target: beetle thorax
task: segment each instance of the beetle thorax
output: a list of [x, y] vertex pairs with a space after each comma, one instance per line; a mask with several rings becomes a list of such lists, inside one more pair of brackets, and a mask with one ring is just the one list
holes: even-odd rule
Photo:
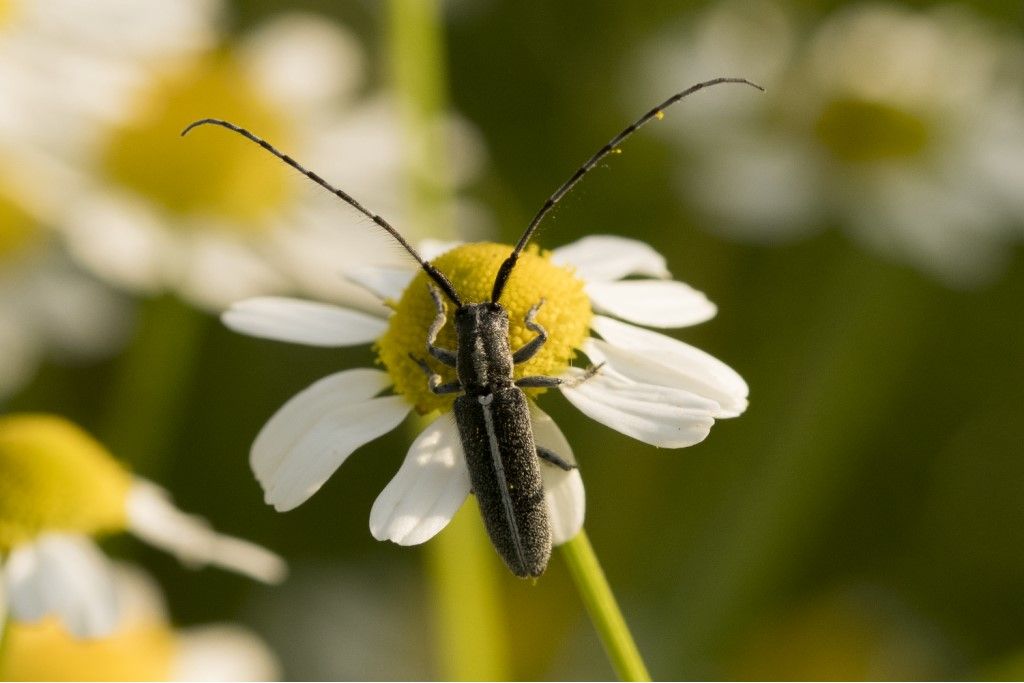
[[471, 395], [483, 395], [511, 385], [513, 381], [513, 362], [509, 339], [509, 320], [507, 311], [501, 305], [492, 303], [478, 303], [462, 305], [455, 313], [455, 323], [458, 340], [457, 363], [457, 374], [467, 393]]

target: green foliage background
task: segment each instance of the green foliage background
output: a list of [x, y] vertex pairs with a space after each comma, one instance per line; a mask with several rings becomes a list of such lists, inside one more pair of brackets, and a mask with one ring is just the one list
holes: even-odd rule
[[[656, 135], [640, 134], [615, 161], [591, 175], [539, 235], [543, 246], [557, 246], [589, 233], [614, 233], [646, 240], [667, 257], [672, 273], [707, 293], [721, 311], [715, 319], [680, 336], [733, 365], [751, 384], [748, 414], [718, 424], [705, 444], [682, 451], [658, 451], [589, 422], [558, 396], [544, 402], [573, 444], [587, 485], [588, 531], [656, 677], [987, 677], [1008, 671], [1006, 662], [1024, 648], [1024, 353], [1024, 260], [1017, 253], [1007, 274], [980, 291], [952, 292], [908, 267], [870, 256], [833, 229], [788, 246], [762, 247], [724, 241], [703, 228], [672, 191], [672, 153]], [[11, 408], [64, 413], [100, 437], [139, 472], [167, 485], [183, 508], [202, 513], [223, 530], [254, 538], [290, 558], [298, 576], [325, 576], [320, 597], [257, 586], [224, 572], [183, 572], [172, 559], [119, 539], [114, 551], [138, 558], [161, 579], [177, 623], [239, 618], [265, 635], [285, 663], [288, 677], [432, 677], [430, 606], [421, 551], [374, 542], [366, 527], [371, 503], [401, 463], [410, 436], [399, 431], [357, 452], [313, 499], [284, 516], [267, 508], [246, 463], [249, 444], [268, 416], [292, 394], [328, 372], [372, 363], [370, 350], [317, 350], [244, 338], [170, 297], [140, 302], [137, 338], [123, 355], [101, 365], [79, 368], [47, 366]], [[452, 104], [483, 133], [491, 163], [472, 192], [492, 209], [504, 240], [513, 240], [542, 201], [584, 158], [638, 112], [625, 110], [621, 93], [638, 47], [667, 23], [681, 21], [698, 6], [666, 0], [641, 3], [461, 1], [446, 28]], [[507, 577], [504, 591], [515, 678], [609, 678], [611, 674], [559, 559], [536, 585]], [[317, 10], [351, 26], [369, 47], [373, 82], [387, 81], [382, 9], [376, 2], [238, 2], [233, 21], [239, 31], [286, 7]], [[391, 625], [357, 670], [308, 657], [310, 641], [342, 649], [377, 622]], [[352, 602], [354, 613], [327, 631], [312, 613], [331, 604], [344, 610], [353, 585], [379, 597]], [[1016, 2], [977, 3], [987, 17], [1024, 31], [1024, 12]], [[801, 2], [798, 8], [815, 17], [839, 3]], [[666, 94], [689, 84], [666, 82]]]

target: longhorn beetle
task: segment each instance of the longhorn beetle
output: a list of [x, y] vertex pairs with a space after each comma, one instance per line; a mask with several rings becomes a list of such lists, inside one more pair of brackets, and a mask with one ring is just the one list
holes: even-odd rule
[[[525, 326], [537, 336], [515, 351], [510, 346], [508, 312], [499, 302], [518, 259], [546, 214], [594, 167], [644, 124], [663, 115], [663, 110], [696, 91], [722, 83], [741, 83], [763, 90], [760, 86], [741, 78], [718, 78], [697, 84], [665, 100], [624, 129], [583, 164], [543, 204], [495, 275], [490, 302], [464, 302], [448, 278], [423, 258], [387, 221], [363, 207], [359, 202], [251, 132], [225, 120], [208, 118], [193, 122], [182, 131], [183, 136], [196, 127], [207, 124], [221, 126], [244, 136], [352, 206], [392, 236], [417, 262], [434, 284], [429, 287], [437, 312], [425, 339], [425, 352], [444, 365], [455, 368], [458, 380], [445, 384], [421, 357], [411, 357], [425, 372], [430, 390], [436, 394], [457, 394], [453, 409], [471, 480], [490, 539], [510, 570], [519, 577], [538, 577], [544, 572], [550, 557], [552, 542], [538, 459], [565, 470], [575, 467], [557, 454], [535, 444], [524, 388], [556, 387], [568, 381], [559, 377], [529, 376], [514, 380], [514, 366], [532, 359], [547, 340], [547, 332], [535, 319], [544, 299], [535, 303], [525, 317]], [[447, 319], [442, 293], [455, 305], [456, 350], [434, 345]], [[578, 381], [585, 381], [600, 369], [592, 366]]]

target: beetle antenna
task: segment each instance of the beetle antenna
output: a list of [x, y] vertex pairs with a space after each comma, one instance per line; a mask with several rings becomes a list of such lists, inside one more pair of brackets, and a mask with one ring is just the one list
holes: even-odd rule
[[280, 151], [266, 141], [246, 129], [222, 119], [206, 118], [190, 123], [180, 134], [185, 137], [193, 128], [208, 124], [219, 126], [235, 132], [255, 143], [320, 186], [329, 191], [363, 214], [391, 235], [419, 264], [427, 274], [449, 298], [457, 306], [462, 306], [462, 302], [450, 281], [430, 263], [424, 260], [396, 229], [380, 216], [368, 210], [347, 193], [333, 186], [316, 173], [305, 168], [290, 156]]
[[652, 119], [663, 117], [665, 109], [691, 94], [708, 87], [725, 83], [738, 83], [748, 85], [762, 91], [763, 87], [744, 78], [721, 77], [695, 84], [683, 91], [675, 94], [650, 110], [618, 134], [592, 156], [564, 183], [549, 197], [531, 221], [516, 245], [511, 255], [501, 264], [493, 286], [491, 301], [495, 303], [499, 300], [520, 254], [529, 242], [542, 220], [561, 199], [591, 170], [606, 156], [616, 150], [621, 143]]

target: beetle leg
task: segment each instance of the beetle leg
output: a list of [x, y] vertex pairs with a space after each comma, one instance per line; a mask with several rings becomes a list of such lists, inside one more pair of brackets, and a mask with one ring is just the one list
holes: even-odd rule
[[533, 357], [548, 339], [547, 331], [536, 321], [536, 316], [537, 312], [544, 302], [543, 297], [539, 302], [529, 309], [525, 318], [525, 326], [530, 330], [536, 333], [537, 336], [513, 353], [513, 363], [518, 364], [527, 361]]
[[515, 381], [515, 385], [521, 388], [552, 388], [564, 385], [570, 387], [574, 387], [579, 385], [595, 376], [600, 370], [604, 366], [604, 362], [597, 365], [593, 365], [588, 368], [584, 375], [578, 378], [567, 378], [544, 376], [531, 376], [523, 377]]
[[435, 286], [430, 285], [429, 289], [436, 308], [436, 315], [429, 329], [426, 341], [426, 349], [429, 354], [442, 363], [451, 367], [456, 367], [456, 355], [453, 351], [436, 346], [434, 343], [440, 331], [443, 327], [446, 321], [446, 312], [445, 305], [440, 292]]
[[537, 445], [536, 449], [538, 457], [543, 460], [565, 471], [570, 471], [577, 468], [577, 466], [568, 462], [552, 450]]
[[516, 386], [522, 388], [553, 388], [567, 383], [567, 380], [558, 377], [542, 376], [527, 376], [515, 381]]
[[409, 356], [424, 372], [428, 378], [428, 386], [431, 392], [437, 395], [456, 393], [463, 389], [462, 384], [457, 381], [445, 384], [441, 384], [441, 376], [433, 371], [424, 360], [410, 354]]

